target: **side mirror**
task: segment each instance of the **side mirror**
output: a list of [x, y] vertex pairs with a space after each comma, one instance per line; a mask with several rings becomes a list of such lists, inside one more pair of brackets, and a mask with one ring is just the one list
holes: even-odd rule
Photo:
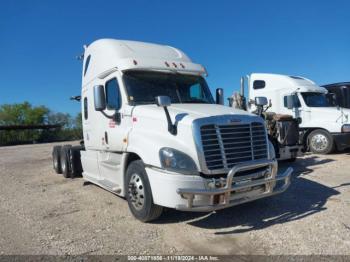
[[157, 106], [164, 107], [170, 106], [171, 105], [171, 101], [170, 97], [166, 96], [158, 96], [154, 99], [156, 99], [156, 102]]
[[268, 104], [268, 101], [266, 97], [255, 97], [255, 105], [258, 106], [264, 106]]
[[176, 135], [177, 133], [177, 126], [174, 124], [173, 124], [167, 107], [171, 105], [171, 101], [170, 97], [166, 96], [158, 96], [155, 98], [157, 106], [165, 108], [164, 109], [164, 110], [166, 117], [168, 126], [168, 130], [172, 135]]
[[224, 92], [222, 88], [217, 88], [216, 91], [216, 104], [223, 105], [224, 105]]
[[293, 109], [294, 107], [294, 99], [293, 95], [289, 95], [285, 98], [287, 99], [286, 103], [287, 101], [287, 108], [289, 109]]
[[104, 88], [102, 85], [96, 85], [98, 86], [94, 86], [94, 106], [96, 111], [102, 111], [106, 109], [106, 104]]

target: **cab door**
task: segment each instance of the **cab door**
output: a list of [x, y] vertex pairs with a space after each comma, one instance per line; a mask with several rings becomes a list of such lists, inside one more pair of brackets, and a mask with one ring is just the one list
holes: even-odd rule
[[105, 82], [106, 108], [105, 113], [109, 116], [116, 115], [115, 119], [106, 117], [102, 129], [102, 138], [104, 142], [104, 150], [109, 151], [120, 152], [124, 151], [126, 146], [127, 138], [128, 131], [131, 125], [130, 120], [126, 115], [125, 111], [130, 106], [123, 104], [120, 87], [121, 80], [120, 82], [117, 76], [112, 76]]
[[111, 117], [115, 115], [115, 118], [106, 118], [103, 125], [102, 130], [102, 137], [104, 144], [104, 149], [108, 151], [122, 151], [123, 145], [122, 137], [123, 137], [122, 123], [119, 110], [121, 109], [121, 101], [120, 90], [118, 80], [115, 76], [106, 81], [104, 87], [105, 85], [106, 104], [106, 108], [105, 113]]
[[126, 112], [131, 107], [128, 105], [123, 103], [123, 98], [121, 94], [120, 85], [121, 82], [117, 74], [107, 79], [104, 84], [105, 92], [106, 108], [103, 113], [104, 114], [102, 123], [100, 127], [100, 134], [102, 142], [102, 149], [98, 153], [98, 161], [101, 180], [101, 184], [113, 191], [118, 192], [122, 189], [122, 173], [123, 171], [121, 167], [122, 159], [123, 155], [122, 154], [126, 147], [127, 139], [127, 135], [131, 126], [130, 121], [130, 117], [126, 117]]
[[[302, 127], [304, 123], [306, 123], [310, 120], [311, 116], [311, 112], [309, 108], [305, 106], [302, 102], [303, 101], [301, 96], [300, 93], [294, 93], [290, 94], [284, 94], [283, 97], [283, 106], [282, 113], [291, 115], [295, 118], [301, 118], [301, 122], [300, 126]], [[293, 100], [293, 107], [292, 109], [288, 108], [287, 101], [287, 96], [292, 96]]]

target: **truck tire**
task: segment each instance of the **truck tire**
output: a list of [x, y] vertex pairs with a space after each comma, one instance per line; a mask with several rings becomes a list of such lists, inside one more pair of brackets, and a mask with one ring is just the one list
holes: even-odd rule
[[61, 167], [63, 176], [66, 178], [72, 177], [71, 176], [71, 171], [70, 166], [71, 168], [70, 159], [70, 151], [71, 145], [64, 145], [63, 147], [62, 145], [60, 156], [61, 156], [60, 159]]
[[319, 129], [317, 129], [313, 131], [308, 135], [308, 144], [310, 151], [316, 154], [327, 154], [331, 153], [334, 149], [334, 143], [333, 138], [330, 134], [330, 133], [325, 130]]
[[81, 176], [83, 171], [81, 162], [81, 158], [80, 151], [84, 148], [81, 146], [73, 146], [69, 148], [70, 152], [69, 154], [70, 160], [69, 159], [70, 166], [70, 177], [72, 178], [79, 177]]
[[149, 222], [158, 218], [162, 213], [163, 207], [154, 204], [151, 189], [146, 171], [143, 162], [140, 160], [136, 160], [131, 162], [127, 169], [125, 182], [126, 196], [129, 208], [134, 217], [143, 222]]
[[52, 153], [53, 167], [56, 173], [57, 174], [61, 174], [62, 172], [61, 164], [60, 160], [61, 146], [54, 146], [53, 149]]

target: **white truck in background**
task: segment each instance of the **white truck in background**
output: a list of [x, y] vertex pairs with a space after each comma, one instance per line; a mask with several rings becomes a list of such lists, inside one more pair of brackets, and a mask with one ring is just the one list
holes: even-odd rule
[[[187, 211], [210, 211], [224, 208], [280, 193], [286, 190], [290, 183], [292, 168], [288, 168], [281, 174], [277, 174], [277, 162], [275, 158], [273, 147], [267, 138], [264, 122], [261, 118], [241, 110], [237, 110], [215, 103], [205, 80], [206, 72], [203, 66], [192, 62], [181, 50], [172, 47], [140, 42], [108, 39], [100, 39], [85, 47], [83, 67], [81, 99], [84, 143], [80, 146], [56, 146], [53, 150], [53, 161], [56, 172], [61, 173], [66, 177], [73, 177], [81, 172], [84, 179], [126, 199], [133, 215], [138, 219], [145, 222], [153, 220], [160, 216], [164, 207]], [[223, 101], [222, 92], [218, 90], [216, 99], [218, 103]]]
[[291, 162], [295, 161], [297, 157], [302, 155], [304, 147], [300, 142], [299, 125], [300, 118], [295, 118], [289, 114], [283, 114], [269, 111], [272, 107], [271, 100], [268, 100], [266, 96], [251, 96], [245, 97], [245, 83], [247, 83], [248, 94], [253, 93], [249, 91], [251, 87], [248, 77], [241, 77], [240, 93], [234, 93], [232, 96], [228, 98], [230, 107], [245, 110], [255, 114], [263, 118], [265, 122], [267, 130], [268, 138], [274, 147], [277, 160], [286, 160]]
[[[334, 96], [328, 92], [325, 88], [319, 86], [312, 81], [304, 77], [273, 74], [254, 73], [247, 77], [248, 79], [249, 92], [248, 97], [252, 99], [259, 96], [267, 97], [271, 104], [267, 111], [275, 112], [279, 114], [288, 114], [300, 120], [300, 139], [306, 150], [310, 150], [314, 153], [327, 154], [331, 152], [335, 149], [342, 150], [350, 146], [350, 125], [349, 118], [350, 110], [338, 107], [335, 103]], [[254, 104], [248, 103], [249, 111], [255, 110]]]

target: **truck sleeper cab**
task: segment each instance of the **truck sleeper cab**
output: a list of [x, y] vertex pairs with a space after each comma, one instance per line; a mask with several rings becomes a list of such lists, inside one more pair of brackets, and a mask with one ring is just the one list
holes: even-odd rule
[[334, 83], [321, 86], [327, 89], [329, 93], [335, 94], [336, 105], [337, 105], [342, 108], [345, 108], [350, 109], [350, 82], [342, 82], [338, 83]]
[[349, 118], [350, 110], [345, 108], [339, 108], [333, 98], [324, 87], [320, 87], [310, 80], [302, 77], [273, 74], [261, 74], [255, 73], [250, 75], [249, 80], [249, 96], [256, 96], [263, 95], [270, 99], [272, 106], [267, 110], [281, 114], [289, 114], [300, 120], [301, 140], [306, 150], [310, 150], [314, 153], [323, 154], [327, 154], [331, 152], [335, 149], [340, 150], [350, 147], [350, 125]]
[[126, 199], [133, 215], [138, 219], [145, 222], [153, 220], [159, 217], [164, 207], [187, 211], [211, 211], [269, 196], [285, 191], [290, 183], [291, 167], [281, 174], [277, 174], [277, 164], [272, 146], [268, 142], [263, 119], [246, 112], [216, 104], [204, 79], [206, 72], [202, 66], [194, 63], [181, 51], [172, 47], [140, 42], [105, 39], [101, 39], [94, 42], [85, 48], [84, 57], [81, 96], [84, 144], [84, 149], [80, 153], [84, 179], [100, 186]]

